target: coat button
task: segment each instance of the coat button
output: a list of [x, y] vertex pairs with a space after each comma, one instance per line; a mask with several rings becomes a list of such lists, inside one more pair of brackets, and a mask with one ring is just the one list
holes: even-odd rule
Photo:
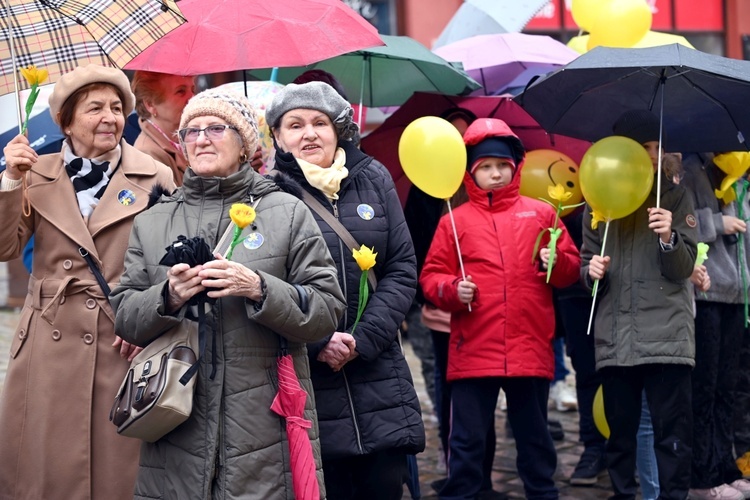
[[61, 336], [61, 332], [58, 330], [53, 330], [51, 334], [53, 340], [57, 341], [60, 340]]
[[93, 335], [89, 333], [87, 333], [83, 335], [83, 340], [85, 344], [89, 345], [93, 343], [94, 339]]
[[92, 298], [90, 298], [86, 300], [85, 304], [88, 309], [94, 309], [96, 306], [96, 301]]
[[65, 259], [67, 260], [64, 260], [62, 265], [65, 270], [70, 270], [72, 267], [72, 261], [69, 259]]
[[20, 340], [22, 340], [26, 339], [27, 335], [27, 333], [25, 329], [21, 329], [19, 332], [18, 336]]

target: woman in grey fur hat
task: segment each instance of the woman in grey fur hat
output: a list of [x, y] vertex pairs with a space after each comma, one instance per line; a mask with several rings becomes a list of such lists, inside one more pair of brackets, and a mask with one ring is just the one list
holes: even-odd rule
[[[307, 346], [317, 404], [326, 488], [329, 499], [370, 498], [401, 499], [408, 455], [424, 450], [425, 439], [419, 404], [409, 369], [399, 344], [398, 331], [415, 294], [417, 279], [414, 249], [392, 179], [384, 166], [357, 149], [352, 142], [358, 130], [352, 119], [352, 108], [330, 85], [320, 82], [310, 82], [301, 85], [291, 84], [278, 93], [266, 111], [266, 118], [273, 131], [276, 147], [277, 184], [301, 197], [311, 208], [338, 269], [338, 278], [346, 297], [346, 313], [333, 334]], [[376, 252], [375, 266], [369, 271], [377, 278], [377, 289], [372, 288], [361, 318], [354, 329], [358, 308], [361, 271], [352, 254], [352, 247], [339, 237], [340, 226], [344, 227], [359, 245], [364, 245]]]

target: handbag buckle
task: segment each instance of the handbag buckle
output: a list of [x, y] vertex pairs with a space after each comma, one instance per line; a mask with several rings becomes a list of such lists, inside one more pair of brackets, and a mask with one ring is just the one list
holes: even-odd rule
[[144, 365], [142, 372], [142, 376], [145, 376], [150, 374], [151, 369], [152, 365], [152, 361], [150, 360], [148, 360]]

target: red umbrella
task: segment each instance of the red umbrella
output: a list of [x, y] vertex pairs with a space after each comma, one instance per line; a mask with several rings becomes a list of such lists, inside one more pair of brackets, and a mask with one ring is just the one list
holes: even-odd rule
[[411, 183], [403, 171], [398, 156], [398, 144], [402, 133], [406, 126], [416, 119], [423, 116], [439, 116], [448, 109], [458, 107], [468, 109], [480, 118], [484, 117], [499, 118], [506, 122], [520, 138], [527, 150], [544, 149], [552, 149], [562, 152], [578, 163], [591, 144], [586, 141], [548, 133], [522, 108], [509, 97], [495, 96], [455, 96], [420, 92], [416, 92], [376, 130], [361, 140], [362, 150], [374, 157], [386, 166], [393, 177], [402, 205], [405, 204]]
[[137, 69], [182, 75], [195, 75], [247, 69], [306, 65], [352, 51], [384, 44], [378, 35], [376, 28], [340, 0], [200, 0], [181, 0], [178, 6], [188, 21], [179, 29], [162, 38], [125, 66], [126, 69]]
[[299, 500], [308, 500], [319, 499], [320, 492], [316, 474], [316, 466], [307, 429], [312, 428], [312, 422], [304, 418], [304, 411], [307, 394], [301, 387], [295, 371], [292, 356], [287, 354], [278, 357], [278, 391], [270, 409], [286, 419], [287, 440], [289, 444], [290, 462], [295, 498]]

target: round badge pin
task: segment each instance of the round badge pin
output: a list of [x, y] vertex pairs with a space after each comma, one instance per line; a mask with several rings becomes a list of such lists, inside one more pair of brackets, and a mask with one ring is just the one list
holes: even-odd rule
[[246, 248], [251, 250], [258, 249], [264, 242], [264, 238], [262, 234], [255, 232], [250, 234], [243, 240], [243, 244]]
[[357, 212], [360, 218], [364, 220], [371, 220], [374, 216], [374, 209], [370, 205], [366, 204], [360, 204], [357, 208]]
[[136, 198], [135, 194], [131, 190], [125, 189], [118, 192], [117, 198], [120, 203], [125, 206], [129, 206], [135, 202]]

